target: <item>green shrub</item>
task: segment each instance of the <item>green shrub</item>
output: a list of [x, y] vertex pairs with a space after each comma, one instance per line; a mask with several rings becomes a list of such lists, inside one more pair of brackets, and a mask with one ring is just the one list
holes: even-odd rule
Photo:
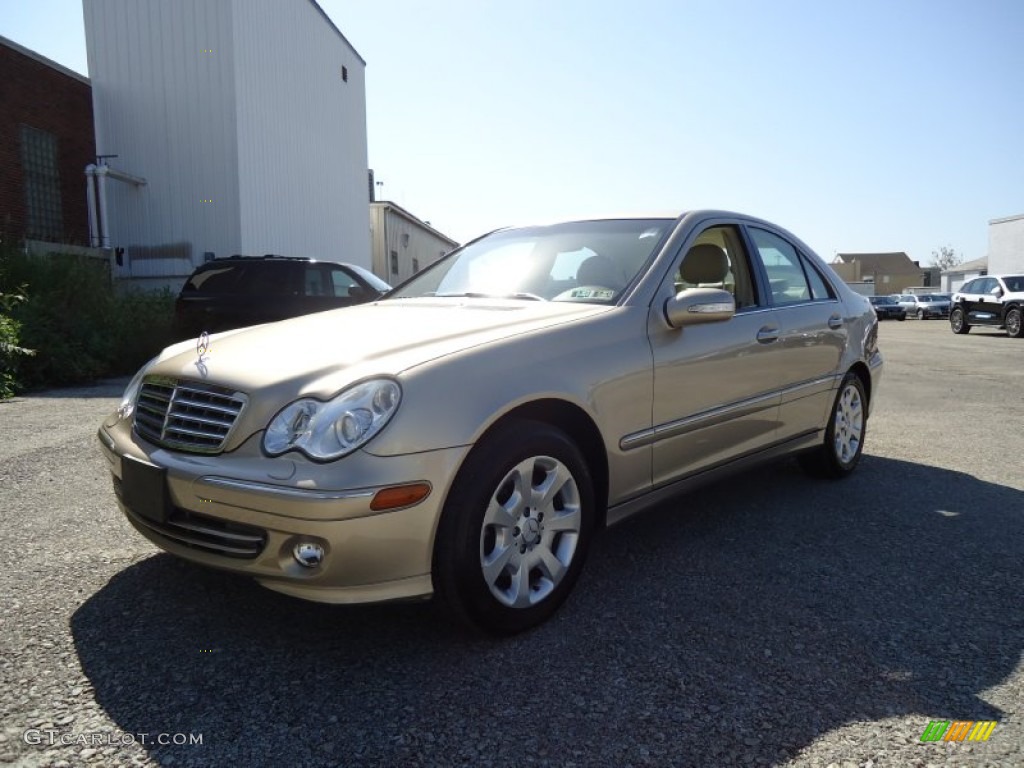
[[[25, 301], [24, 288], [15, 292], [8, 293], [0, 292], [0, 400], [8, 399], [15, 394], [17, 383], [16, 375], [19, 358], [33, 355], [35, 351], [20, 346], [19, 336], [21, 324], [10, 315], [17, 304]], [[0, 274], [0, 282], [2, 282], [2, 274]]]
[[16, 373], [18, 386], [29, 389], [80, 384], [104, 377], [131, 373], [169, 343], [174, 298], [169, 292], [154, 294], [135, 292], [117, 295], [110, 282], [105, 263], [85, 256], [75, 255], [30, 256], [10, 248], [0, 253], [0, 291], [5, 290], [5, 284], [26, 286], [28, 299], [12, 307], [11, 319], [20, 324], [20, 342], [38, 352], [34, 357], [21, 359]]

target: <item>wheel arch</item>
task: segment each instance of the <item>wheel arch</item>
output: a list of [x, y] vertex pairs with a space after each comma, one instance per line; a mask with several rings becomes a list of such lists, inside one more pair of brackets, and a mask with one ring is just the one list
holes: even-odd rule
[[568, 401], [555, 398], [544, 398], [520, 404], [504, 414], [488, 427], [477, 441], [478, 445], [486, 441], [489, 436], [513, 422], [526, 420], [545, 423], [559, 429], [571, 438], [585, 458], [592, 477], [598, 516], [597, 522], [600, 527], [605, 525], [609, 488], [609, 462], [602, 435], [592, 418], [580, 407]]
[[863, 386], [868, 407], [872, 400], [872, 382], [869, 368], [864, 362], [858, 361], [851, 366], [849, 372], [854, 373], [860, 380]]

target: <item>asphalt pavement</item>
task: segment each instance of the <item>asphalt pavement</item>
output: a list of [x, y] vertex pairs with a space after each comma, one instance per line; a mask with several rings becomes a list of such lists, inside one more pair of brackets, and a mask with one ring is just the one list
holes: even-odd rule
[[[879, 332], [887, 366], [869, 426], [864, 460], [853, 477], [839, 483], [807, 479], [790, 460], [690, 493], [605, 533], [593, 549], [575, 593], [551, 622], [526, 635], [499, 641], [469, 636], [428, 603], [364, 607], [321, 606], [274, 594], [243, 578], [190, 565], [154, 549], [120, 517], [94, 434], [102, 418], [115, 407], [123, 381], [0, 402], [0, 763], [18, 766], [762, 766], [1024, 766], [1024, 599], [1024, 342], [989, 330], [954, 337], [945, 321], [884, 322]], [[921, 742], [923, 731], [934, 721], [997, 721], [986, 742]]]

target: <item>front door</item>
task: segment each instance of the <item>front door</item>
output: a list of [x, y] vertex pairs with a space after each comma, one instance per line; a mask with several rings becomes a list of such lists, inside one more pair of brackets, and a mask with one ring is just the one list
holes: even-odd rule
[[[679, 257], [649, 316], [649, 336], [654, 358], [653, 409], [653, 482], [656, 487], [744, 454], [755, 452], [771, 444], [776, 431], [782, 372], [776, 353], [780, 329], [774, 313], [759, 291], [739, 227], [724, 223], [706, 227]], [[733, 292], [737, 307], [736, 315], [728, 321], [670, 329], [662, 315], [664, 298], [691, 287], [718, 287]], [[692, 269], [697, 259], [687, 263], [685, 258], [698, 244], [721, 249], [723, 270]]]

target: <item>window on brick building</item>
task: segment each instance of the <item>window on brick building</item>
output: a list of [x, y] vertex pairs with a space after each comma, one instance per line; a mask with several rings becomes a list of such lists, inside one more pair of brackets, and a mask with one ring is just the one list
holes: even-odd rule
[[63, 236], [63, 224], [58, 163], [58, 148], [56, 135], [22, 124], [21, 129], [21, 155], [24, 180], [26, 216], [25, 234], [30, 238], [60, 240]]

